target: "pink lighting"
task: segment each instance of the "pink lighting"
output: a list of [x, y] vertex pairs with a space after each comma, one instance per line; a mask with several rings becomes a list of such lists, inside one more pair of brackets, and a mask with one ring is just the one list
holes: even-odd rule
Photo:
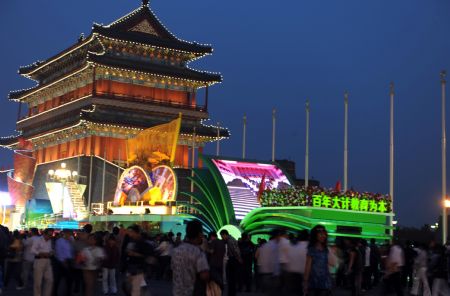
[[258, 200], [258, 193], [262, 182], [265, 189], [283, 189], [292, 185], [282, 170], [273, 164], [265, 164], [261, 163], [245, 162], [230, 160], [212, 159], [212, 161], [218, 169], [229, 191], [236, 217], [236, 219], [240, 220], [253, 209], [260, 207]]

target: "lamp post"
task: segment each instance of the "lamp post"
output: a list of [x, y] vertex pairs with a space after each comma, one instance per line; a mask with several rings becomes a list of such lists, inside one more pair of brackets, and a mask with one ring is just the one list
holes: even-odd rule
[[448, 199], [445, 199], [444, 203], [444, 207], [446, 208], [450, 208], [450, 199], [446, 198]]
[[[78, 176], [78, 172], [76, 171], [72, 171], [66, 168], [66, 163], [61, 163], [61, 168], [60, 168], [56, 170], [52, 170], [52, 169], [48, 171], [48, 175], [49, 179], [56, 182], [60, 182], [62, 185], [61, 209], [61, 214], [64, 215], [64, 201], [66, 185], [66, 182], [71, 180], [76, 181], [76, 180]], [[70, 214], [72, 217], [72, 212]]]
[[[443, 213], [445, 217], [445, 219], [444, 220], [444, 216], [442, 220], [443, 228], [447, 231], [447, 227], [446, 227], [448, 222], [447, 221], [447, 216], [448, 210], [450, 207], [450, 200], [447, 195], [444, 200], [443, 209]], [[445, 241], [443, 238], [443, 243], [445, 244], [447, 242], [448, 238], [449, 237], [445, 236]], [[444, 225], [445, 222], [445, 227]]]
[[446, 114], [445, 110], [446, 102], [446, 72], [442, 71], [440, 74], [441, 82], [441, 123], [442, 127], [441, 132], [442, 132], [441, 141], [441, 151], [442, 167], [441, 165], [442, 173], [442, 198], [443, 202], [442, 215], [442, 236], [443, 244], [445, 244], [447, 240], [447, 208], [445, 207], [446, 195], [446, 185], [447, 187], [446, 178]]

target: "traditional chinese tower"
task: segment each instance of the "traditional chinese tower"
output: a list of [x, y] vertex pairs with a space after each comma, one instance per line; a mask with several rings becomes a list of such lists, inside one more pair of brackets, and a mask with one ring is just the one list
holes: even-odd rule
[[[31, 141], [38, 166], [34, 183], [36, 188], [35, 199], [43, 192], [38, 188], [44, 181], [50, 164], [73, 158], [78, 159], [69, 165], [87, 179], [89, 198], [94, 199], [112, 189], [100, 184], [100, 177], [95, 175], [98, 168], [106, 162], [96, 164], [96, 158], [105, 159], [109, 170], [113, 173], [115, 166], [122, 167], [126, 162], [126, 139], [147, 128], [172, 121], [181, 112], [183, 117], [175, 161], [175, 167], [188, 168], [191, 164], [191, 154], [188, 150], [194, 145], [200, 152], [207, 142], [229, 137], [228, 129], [203, 125], [202, 121], [208, 119], [208, 87], [221, 81], [221, 75], [192, 69], [187, 64], [212, 53], [210, 46], [182, 40], [173, 35], [159, 20], [149, 7], [148, 0], [143, 0], [140, 7], [108, 25], [94, 24], [91, 33], [85, 38], [81, 36], [75, 44], [50, 58], [19, 69], [21, 76], [37, 81], [37, 85], [29, 89], [11, 92], [8, 99], [27, 106], [28, 114], [17, 121], [17, 130], [25, 140]], [[18, 145], [18, 138], [1, 139], [1, 145], [13, 149]], [[196, 95], [201, 88], [206, 88], [204, 97], [200, 98]]]

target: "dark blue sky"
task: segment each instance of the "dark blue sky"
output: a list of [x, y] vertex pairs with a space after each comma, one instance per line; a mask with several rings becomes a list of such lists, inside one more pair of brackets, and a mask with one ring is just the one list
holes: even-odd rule
[[[274, 1], [217, 1], [153, 0], [150, 5], [162, 22], [179, 38], [212, 44], [215, 50], [213, 55], [191, 65], [196, 68], [222, 72], [225, 82], [210, 89], [210, 114], [214, 122], [219, 121], [230, 128], [232, 137], [221, 145], [222, 154], [229, 156], [241, 156], [242, 114], [248, 115], [248, 158], [269, 160], [271, 156], [271, 108], [277, 108], [277, 158], [287, 158], [297, 162], [297, 175], [303, 178], [305, 124], [304, 105], [306, 97], [311, 99], [310, 174], [330, 188], [343, 176], [343, 91], [350, 91], [349, 124], [349, 185], [356, 189], [388, 193], [389, 135], [389, 82], [394, 80], [396, 92], [395, 146], [395, 207], [401, 225], [417, 225], [435, 222], [439, 214], [440, 184], [440, 88], [439, 73], [441, 69], [450, 70], [450, 2], [443, 0], [424, 1], [420, 0]], [[15, 127], [17, 105], [7, 101], [8, 91], [28, 87], [34, 83], [17, 75], [19, 66], [46, 59], [73, 44], [81, 32], [89, 34], [93, 22], [108, 24], [141, 5], [139, 1], [85, 0], [69, 1], [41, 0], [37, 1], [0, 1], [1, 65], [0, 69], [1, 119], [0, 136], [10, 135]], [[0, 166], [12, 163], [10, 155], [3, 150], [0, 154]], [[209, 152], [214, 154], [215, 146], [210, 145]]]

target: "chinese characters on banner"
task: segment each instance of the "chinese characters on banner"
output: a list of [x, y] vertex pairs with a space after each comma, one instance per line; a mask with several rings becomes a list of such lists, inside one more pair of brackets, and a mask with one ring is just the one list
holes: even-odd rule
[[388, 212], [388, 202], [385, 200], [378, 200], [362, 198], [362, 199], [354, 197], [342, 197], [336, 196], [332, 197], [325, 195], [313, 195], [311, 200], [313, 208], [314, 207], [329, 208], [333, 209], [348, 210], [370, 212], [377, 212], [384, 213]]
[[349, 196], [341, 195], [334, 195], [337, 193], [328, 194], [319, 189], [318, 192], [307, 192], [302, 188], [291, 187], [283, 190], [275, 189], [267, 190], [263, 192], [260, 202], [261, 206], [266, 207], [281, 207], [302, 206], [306, 206], [318, 208], [324, 208], [340, 210], [346, 210], [379, 213], [387, 213], [392, 212], [391, 201], [388, 195], [372, 194], [354, 193]]

